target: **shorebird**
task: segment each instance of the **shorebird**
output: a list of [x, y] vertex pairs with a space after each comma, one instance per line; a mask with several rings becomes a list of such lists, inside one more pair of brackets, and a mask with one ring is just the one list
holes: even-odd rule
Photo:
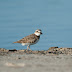
[[37, 29], [34, 33], [23, 38], [22, 39], [12, 43], [21, 43], [23, 47], [24, 46], [27, 45], [27, 50], [30, 49], [31, 51], [30, 46], [31, 45], [35, 44], [39, 41], [40, 37], [40, 36], [42, 33], [41, 29]]

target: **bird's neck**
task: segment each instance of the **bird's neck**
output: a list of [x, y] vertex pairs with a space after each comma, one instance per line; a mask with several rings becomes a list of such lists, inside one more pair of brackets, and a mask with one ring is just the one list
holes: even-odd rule
[[35, 35], [39, 41], [40, 38], [40, 34], [39, 36], [35, 34]]
[[40, 33], [33, 33], [37, 36], [40, 36]]

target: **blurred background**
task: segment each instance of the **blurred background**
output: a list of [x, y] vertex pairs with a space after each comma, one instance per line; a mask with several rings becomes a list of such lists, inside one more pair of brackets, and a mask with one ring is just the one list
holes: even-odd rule
[[0, 48], [13, 49], [25, 49], [28, 47], [24, 46], [24, 47], [19, 44], [11, 44], [14, 42], [21, 39], [22, 38], [33, 33], [37, 29], [41, 29], [43, 33], [43, 35], [41, 35], [40, 41], [36, 44], [31, 46], [31, 49], [34, 50], [46, 50], [50, 47], [56, 46], [61, 47], [72, 47], [72, 37], [71, 39], [72, 35], [72, 0], [0, 0]]

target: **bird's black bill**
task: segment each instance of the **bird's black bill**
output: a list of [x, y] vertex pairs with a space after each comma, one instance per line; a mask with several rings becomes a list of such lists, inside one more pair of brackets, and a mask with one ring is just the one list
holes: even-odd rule
[[44, 33], [39, 33], [42, 34]]

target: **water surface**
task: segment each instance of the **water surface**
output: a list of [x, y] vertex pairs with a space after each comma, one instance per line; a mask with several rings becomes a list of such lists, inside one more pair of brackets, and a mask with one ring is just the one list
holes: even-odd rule
[[54, 46], [63, 47], [72, 47], [72, 39], [71, 41], [72, 37], [72, 0], [0, 0], [0, 48], [13, 49], [26, 49], [26, 46], [24, 47], [19, 44], [12, 44], [13, 42], [18, 40], [30, 34], [35, 33], [33, 32], [37, 29], [42, 29], [43, 35], [41, 35], [40, 41], [36, 44], [31, 46], [31, 49], [34, 50], [46, 50], [50, 47]]

